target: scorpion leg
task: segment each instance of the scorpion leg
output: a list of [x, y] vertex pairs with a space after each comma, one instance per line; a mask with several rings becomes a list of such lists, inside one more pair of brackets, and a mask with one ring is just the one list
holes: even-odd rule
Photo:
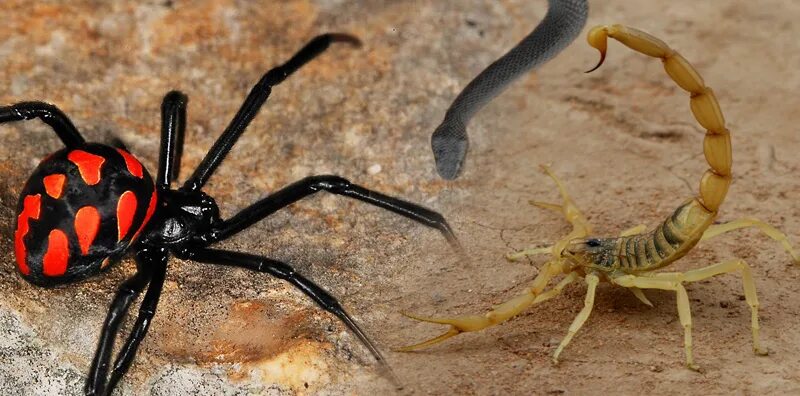
[[[515, 316], [534, 304], [550, 299], [559, 293], [563, 287], [577, 279], [577, 274], [570, 272], [559, 284], [549, 291], [542, 293], [546, 286], [552, 277], [564, 272], [564, 265], [557, 261], [550, 261], [542, 269], [529, 288], [526, 293], [517, 296], [495, 307], [488, 313], [481, 315], [472, 315], [450, 318], [430, 318], [407, 314], [403, 314], [413, 319], [425, 322], [450, 325], [450, 330], [432, 339], [413, 345], [397, 349], [399, 351], [410, 351], [424, 348], [436, 344], [461, 333], [478, 331], [501, 323]], [[546, 247], [536, 247], [507, 255], [508, 260], [513, 260], [527, 255], [551, 252], [555, 257], [559, 257], [564, 249], [571, 240], [588, 236], [591, 232], [591, 225], [571, 198], [563, 184], [553, 172], [545, 165], [541, 165], [542, 170], [556, 183], [562, 198], [562, 205], [535, 201], [530, 201], [533, 205], [562, 213], [573, 228], [571, 232], [552, 246]], [[571, 332], [559, 348], [554, 359], [555, 360], [563, 347], [568, 343], [574, 333], [571, 326]], [[586, 278], [592, 291], [592, 301], [596, 284], [591, 285], [596, 276], [592, 275]], [[587, 312], [582, 320], [581, 324], [589, 317]], [[576, 332], [580, 325], [572, 324]]]
[[520, 251], [506, 254], [506, 259], [510, 261], [515, 261], [527, 256], [531, 256], [534, 255], [551, 253], [554, 246], [544, 246], [542, 247], [533, 247]]
[[563, 211], [563, 205], [545, 202], [541, 201], [531, 200], [529, 202], [531, 205], [539, 207], [546, 210], [549, 210], [553, 211], [557, 213], [562, 213]]
[[635, 287], [641, 289], [658, 289], [675, 291], [677, 296], [677, 306], [680, 322], [684, 329], [684, 343], [687, 367], [698, 372], [700, 368], [694, 362], [692, 348], [692, 336], [691, 332], [692, 326], [691, 312], [687, 293], [680, 279], [672, 279], [653, 277], [644, 277], [632, 275], [623, 275], [621, 276], [612, 277], [612, 282], [621, 286], [628, 288]]
[[751, 310], [751, 328], [753, 340], [753, 349], [755, 354], [760, 355], [767, 355], [768, 351], [760, 346], [759, 335], [759, 325], [758, 312], [759, 302], [757, 296], [755, 284], [751, 269], [743, 260], [737, 259], [682, 273], [662, 273], [654, 274], [654, 278], [686, 282], [695, 282], [721, 274], [741, 271], [745, 299]]
[[772, 226], [760, 220], [751, 218], [743, 218], [724, 223], [712, 225], [705, 231], [701, 239], [703, 241], [734, 230], [749, 227], [756, 227], [769, 237], [780, 243], [783, 247], [793, 258], [796, 264], [800, 264], [800, 258], [793, 248], [785, 234]]
[[596, 291], [596, 287], [599, 282], [599, 277], [594, 274], [588, 274], [585, 278], [587, 285], [587, 293], [585, 298], [584, 307], [575, 318], [568, 331], [567, 335], [562, 340], [556, 350], [552, 358], [553, 362], [557, 364], [559, 356], [588, 318], [593, 308]]
[[550, 262], [543, 267], [542, 271], [534, 280], [530, 288], [523, 294], [518, 295], [503, 303], [494, 307], [491, 311], [481, 315], [471, 315], [449, 318], [437, 318], [425, 317], [404, 313], [402, 314], [412, 319], [424, 322], [450, 325], [450, 329], [437, 337], [412, 345], [395, 349], [400, 352], [406, 352], [425, 348], [443, 341], [464, 332], [475, 332], [504, 322], [520, 313], [532, 305], [548, 300], [558, 295], [565, 286], [578, 278], [577, 274], [573, 272], [570, 273], [551, 289], [543, 292], [552, 277], [561, 272], [561, 266]]
[[555, 256], [559, 256], [570, 240], [585, 237], [591, 234], [592, 230], [592, 226], [571, 198], [563, 184], [557, 176], [545, 165], [539, 165], [542, 169], [556, 184], [562, 199], [562, 204], [556, 204], [532, 200], [530, 204], [547, 210], [551, 210], [563, 214], [566, 219], [573, 227], [572, 231], [566, 236], [554, 245], [546, 247], [531, 247], [521, 251], [507, 254], [506, 259], [513, 261], [531, 255], [553, 252]]
[[586, 218], [571, 198], [563, 184], [560, 180], [551, 170], [547, 165], [540, 165], [541, 169], [555, 182], [562, 198], [562, 205], [545, 203], [537, 201], [530, 201], [532, 205], [560, 212], [564, 215], [566, 219], [573, 227], [573, 232], [570, 234], [575, 234], [572, 238], [578, 238], [588, 236], [592, 231], [592, 227]]
[[632, 292], [632, 294], [643, 303], [653, 308], [653, 304], [649, 300], [641, 289], [636, 287], [631, 287], [627, 288]]

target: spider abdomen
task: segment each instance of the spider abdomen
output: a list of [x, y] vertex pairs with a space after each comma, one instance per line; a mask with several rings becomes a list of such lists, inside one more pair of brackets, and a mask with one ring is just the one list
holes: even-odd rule
[[136, 239], [156, 209], [157, 195], [152, 178], [139, 161], [126, 151], [99, 144], [86, 144], [78, 148], [59, 150], [41, 162], [25, 185], [19, 199], [15, 229], [15, 247], [18, 269], [25, 279], [37, 285], [50, 286], [80, 280], [98, 273], [114, 260], [120, 257]]

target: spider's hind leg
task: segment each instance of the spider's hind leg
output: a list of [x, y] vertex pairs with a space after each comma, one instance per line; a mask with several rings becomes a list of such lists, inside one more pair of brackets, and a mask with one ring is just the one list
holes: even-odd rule
[[181, 258], [191, 259], [199, 262], [237, 267], [268, 274], [288, 282], [305, 294], [323, 309], [331, 313], [344, 323], [370, 352], [396, 385], [400, 385], [399, 381], [391, 369], [386, 360], [373, 342], [344, 309], [335, 297], [313, 282], [295, 271], [291, 266], [285, 263], [265, 257], [230, 251], [200, 248], [187, 250]]
[[0, 108], [0, 124], [10, 122], [28, 120], [37, 118], [52, 128], [67, 148], [75, 148], [83, 145], [85, 141], [71, 121], [62, 111], [55, 106], [51, 104], [43, 102], [22, 102]]
[[[110, 394], [129, 367], [134, 358], [139, 344], [146, 334], [151, 320], [154, 314], [164, 280], [168, 255], [165, 249], [150, 250], [144, 249], [136, 254], [137, 273], [122, 284], [110, 306], [85, 385], [84, 391], [86, 395], [105, 395]], [[136, 322], [128, 338], [118, 354], [111, 371], [110, 378], [106, 381], [110, 360], [116, 337], [120, 330], [120, 326], [134, 300], [149, 283], [148, 289], [143, 300]]]
[[137, 253], [137, 259], [147, 265], [153, 267], [153, 275], [147, 290], [142, 300], [137, 318], [127, 339], [121, 348], [114, 362], [107, 385], [109, 391], [114, 389], [119, 381], [129, 368], [133, 361], [140, 344], [148, 332], [150, 324], [155, 314], [165, 279], [168, 256], [166, 249], [161, 248], [150, 251], [144, 250]]

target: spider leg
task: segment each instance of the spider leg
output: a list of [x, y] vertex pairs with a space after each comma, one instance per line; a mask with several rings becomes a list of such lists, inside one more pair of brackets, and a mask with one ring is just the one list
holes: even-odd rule
[[338, 301], [325, 290], [310, 280], [297, 273], [290, 265], [279, 261], [264, 257], [236, 252], [213, 249], [199, 248], [185, 251], [179, 257], [205, 263], [232, 266], [248, 269], [254, 271], [268, 274], [288, 282], [304, 293], [322, 308], [331, 313], [341, 320], [362, 343], [369, 351], [394, 382], [399, 385], [399, 382], [380, 351], [365, 333], [347, 313]]
[[161, 138], [158, 170], [156, 186], [160, 189], [169, 189], [171, 182], [177, 178], [179, 168], [186, 122], [186, 108], [188, 99], [185, 94], [178, 91], [171, 91], [164, 97], [161, 108], [162, 116]]
[[287, 62], [268, 71], [252, 89], [239, 110], [223, 133], [214, 144], [193, 174], [183, 185], [184, 190], [197, 191], [203, 187], [215, 170], [256, 115], [271, 93], [272, 87], [280, 83], [304, 65], [322, 53], [334, 42], [345, 42], [356, 46], [360, 45], [360, 41], [355, 37], [347, 34], [331, 33], [315, 37], [291, 58]]
[[153, 269], [151, 280], [140, 307], [138, 316], [132, 330], [117, 356], [110, 374], [106, 389], [109, 395], [129, 368], [134, 358], [140, 344], [146, 335], [152, 319], [155, 314], [164, 283], [169, 255], [165, 247], [151, 250], [143, 249], [137, 253], [137, 259], [147, 266]]
[[67, 148], [73, 148], [83, 145], [85, 141], [68, 117], [54, 105], [42, 102], [23, 102], [4, 107], [0, 107], [0, 124], [8, 122], [27, 120], [38, 118], [52, 128]]
[[247, 228], [277, 211], [301, 199], [320, 191], [326, 191], [330, 193], [353, 198], [390, 211], [432, 228], [438, 229], [455, 249], [460, 252], [462, 249], [451, 228], [442, 215], [421, 206], [376, 192], [354, 184], [342, 177], [329, 175], [307, 177], [273, 193], [241, 211], [231, 218], [222, 222], [208, 235], [201, 238], [208, 243], [223, 240]]
[[109, 362], [114, 345], [114, 341], [119, 330], [120, 325], [133, 301], [149, 282], [152, 276], [151, 269], [137, 260], [137, 272], [120, 286], [111, 304], [101, 331], [100, 337], [86, 382], [84, 391], [86, 395], [105, 395], [105, 381]]

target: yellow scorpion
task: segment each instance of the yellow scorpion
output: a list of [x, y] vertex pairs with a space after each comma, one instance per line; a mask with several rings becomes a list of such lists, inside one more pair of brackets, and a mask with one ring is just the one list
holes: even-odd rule
[[[551, 252], [552, 258], [543, 267], [525, 292], [495, 307], [489, 313], [451, 318], [430, 318], [405, 314], [410, 318], [426, 322], [450, 325], [450, 329], [442, 335], [421, 343], [398, 349], [407, 352], [427, 347], [464, 332], [478, 331], [506, 321], [529, 307], [558, 295], [565, 286], [583, 277], [587, 285], [585, 304], [554, 353], [552, 360], [557, 363], [561, 353], [588, 318], [593, 307], [597, 285], [602, 280], [630, 289], [639, 300], [652, 306], [641, 289], [662, 289], [676, 292], [678, 316], [684, 331], [684, 344], [687, 367], [698, 370], [692, 355], [692, 323], [689, 300], [684, 285], [721, 274], [739, 271], [742, 277], [745, 299], [750, 308], [753, 349], [758, 356], [768, 354], [759, 341], [758, 301], [751, 269], [741, 258], [685, 272], [653, 272], [681, 258], [699, 242], [733, 230], [748, 227], [756, 227], [783, 245], [797, 264], [800, 260], [784, 234], [764, 222], [754, 219], [741, 219], [721, 224], [713, 224], [731, 182], [731, 138], [715, 95], [690, 63], [661, 40], [637, 29], [619, 25], [593, 27], [588, 34], [588, 44], [600, 51], [601, 57], [595, 71], [605, 60], [608, 36], [638, 52], [661, 59], [668, 75], [683, 89], [689, 92], [691, 110], [699, 124], [707, 130], [703, 146], [705, 157], [710, 167], [701, 178], [699, 195], [688, 199], [652, 231], [645, 232], [645, 226], [638, 226], [610, 238], [589, 238], [592, 227], [574, 203], [557, 177], [545, 166], [544, 171], [555, 181], [563, 201], [561, 205], [532, 201], [533, 205], [562, 213], [572, 225], [572, 232], [551, 247], [535, 248], [508, 255], [511, 260], [534, 254]], [[552, 279], [561, 274], [565, 275], [553, 288], [545, 290]]]

